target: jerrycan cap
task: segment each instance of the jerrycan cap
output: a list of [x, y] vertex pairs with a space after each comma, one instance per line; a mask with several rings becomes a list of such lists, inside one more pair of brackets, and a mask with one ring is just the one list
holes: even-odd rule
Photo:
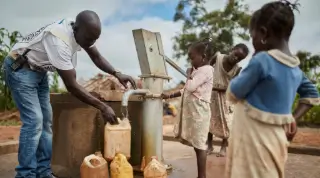
[[97, 151], [93, 154], [96, 156], [102, 157], [102, 153], [99, 151]]
[[151, 159], [159, 160], [158, 159], [158, 157], [156, 156], [152, 156]]

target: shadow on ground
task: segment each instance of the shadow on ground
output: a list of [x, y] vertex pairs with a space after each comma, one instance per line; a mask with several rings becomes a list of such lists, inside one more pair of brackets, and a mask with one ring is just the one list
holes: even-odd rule
[[[169, 176], [169, 178], [197, 178], [196, 169], [196, 162], [194, 153], [192, 148], [188, 147], [176, 142], [164, 141], [164, 157], [166, 162], [173, 165], [173, 172]], [[286, 178], [315, 178], [319, 177], [320, 173], [320, 157], [314, 156], [289, 154], [288, 164], [286, 168]], [[0, 156], [0, 178], [10, 178], [14, 177], [14, 168], [17, 164], [17, 154], [10, 154], [6, 155]], [[208, 156], [207, 169], [207, 178], [223, 178], [224, 167], [225, 163], [225, 158], [218, 158], [214, 155]], [[218, 150], [217, 146], [214, 150]]]

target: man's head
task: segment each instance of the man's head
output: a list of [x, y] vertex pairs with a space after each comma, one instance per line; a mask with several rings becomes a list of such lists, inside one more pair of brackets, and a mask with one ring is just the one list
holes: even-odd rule
[[73, 26], [74, 34], [76, 42], [83, 48], [87, 48], [93, 45], [95, 42], [99, 37], [101, 33], [101, 24], [100, 20], [98, 16], [95, 12], [87, 10], [81, 12], [77, 15], [76, 20]]
[[248, 56], [249, 51], [248, 47], [244, 44], [242, 43], [238, 43], [240, 44], [235, 45], [232, 50], [230, 55], [234, 57], [235, 63], [237, 63], [241, 61], [246, 58], [247, 54]]

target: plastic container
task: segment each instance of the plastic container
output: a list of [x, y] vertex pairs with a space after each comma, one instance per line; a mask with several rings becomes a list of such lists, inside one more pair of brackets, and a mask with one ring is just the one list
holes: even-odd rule
[[110, 168], [111, 178], [133, 178], [133, 169], [132, 167], [127, 160], [126, 156], [125, 156], [122, 154], [116, 154], [116, 155], [110, 165]]
[[153, 157], [146, 167], [144, 169], [144, 178], [167, 178], [167, 172], [166, 168], [162, 163], [158, 161], [156, 157]]
[[83, 163], [81, 164], [80, 171], [81, 178], [109, 178], [108, 166], [107, 162], [102, 156], [101, 152], [95, 152], [97, 153], [85, 157]]
[[145, 157], [143, 156], [141, 163], [140, 169], [143, 173], [145, 167], [146, 167]]
[[129, 121], [126, 117], [122, 120], [121, 121], [118, 117], [119, 124], [117, 125], [112, 125], [108, 123], [106, 125], [104, 135], [105, 133], [104, 142], [104, 157], [109, 161], [113, 160], [113, 159], [117, 153], [120, 153], [124, 155], [129, 159], [131, 155], [130, 156], [131, 146], [131, 126]]

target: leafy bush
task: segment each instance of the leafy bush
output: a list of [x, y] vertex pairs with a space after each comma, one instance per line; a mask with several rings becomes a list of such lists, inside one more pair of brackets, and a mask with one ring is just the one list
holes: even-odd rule
[[[310, 126], [320, 126], [320, 106], [315, 106], [304, 116], [300, 119], [298, 123], [299, 125]], [[295, 102], [293, 106], [293, 110], [297, 105], [299, 100], [299, 96], [297, 95]], [[319, 85], [318, 87], [318, 91], [320, 91]]]

